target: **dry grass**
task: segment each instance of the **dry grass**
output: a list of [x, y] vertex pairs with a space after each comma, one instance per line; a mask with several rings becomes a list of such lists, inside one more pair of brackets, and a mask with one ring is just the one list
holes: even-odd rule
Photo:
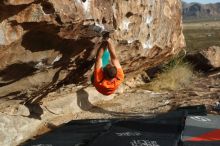
[[164, 66], [163, 72], [156, 75], [158, 76], [150, 82], [140, 88], [143, 88], [149, 90], [157, 91], [172, 90], [176, 90], [181, 89], [185, 87], [190, 84], [191, 81], [194, 76], [193, 71], [193, 69], [191, 65], [187, 63], [184, 63], [181, 58], [180, 60], [179, 58], [177, 59], [173, 59], [171, 62]]
[[[169, 90], [176, 90], [181, 89], [185, 87], [190, 84], [193, 77], [199, 75], [199, 73], [194, 74], [192, 65], [188, 63], [183, 62], [183, 61], [184, 60], [179, 57], [175, 58], [171, 62], [164, 66], [163, 72], [158, 74], [156, 78], [155, 78], [149, 83], [140, 87], [141, 88], [148, 90], [158, 91]], [[195, 21], [190, 22], [184, 23], [184, 33], [187, 46], [187, 48], [185, 48], [187, 52], [197, 52], [201, 50], [202, 49], [207, 48], [214, 45], [220, 46], [220, 21]]]

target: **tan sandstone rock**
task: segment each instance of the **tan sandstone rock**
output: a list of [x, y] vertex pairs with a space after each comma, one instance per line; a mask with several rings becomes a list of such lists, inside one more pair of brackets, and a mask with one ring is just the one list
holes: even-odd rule
[[213, 68], [220, 68], [220, 47], [218, 46], [213, 46], [211, 47], [207, 48], [209, 49], [202, 50], [202, 51], [201, 53], [208, 59], [210, 64], [211, 64]]

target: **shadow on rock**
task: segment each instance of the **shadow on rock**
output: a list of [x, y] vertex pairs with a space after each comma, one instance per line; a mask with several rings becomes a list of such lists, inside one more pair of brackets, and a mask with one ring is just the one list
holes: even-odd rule
[[35, 63], [34, 62], [31, 62], [27, 63], [21, 63], [13, 64], [9, 66], [5, 69], [0, 71], [0, 75], [2, 82], [1, 84], [0, 82], [0, 87], [5, 86], [9, 84], [13, 83], [23, 78], [24, 77], [26, 77], [32, 75], [36, 70], [37, 72], [37, 69], [33, 67]]
[[2, 0], [0, 3], [0, 22], [1, 22], [6, 19], [15, 15], [16, 14], [17, 14], [29, 6], [29, 4], [17, 5], [5, 5]]
[[197, 53], [193, 54], [188, 54], [185, 58], [186, 61], [191, 63], [194, 67], [194, 69], [199, 70], [197, 71], [201, 71], [205, 73], [209, 72], [212, 68], [212, 66], [210, 64], [208, 59], [204, 57], [201, 53]]
[[41, 120], [41, 115], [43, 114], [43, 110], [40, 105], [41, 104], [26, 104], [25, 106], [29, 109], [30, 115], [27, 117], [36, 119]]
[[77, 94], [77, 104], [82, 110], [87, 111], [94, 113], [97, 113], [108, 114], [112, 116], [119, 117], [138, 117], [142, 114], [145, 114], [143, 113], [129, 113], [119, 112], [109, 111], [100, 107], [94, 105], [90, 103], [89, 99], [89, 95], [83, 88], [81, 89], [76, 92]]

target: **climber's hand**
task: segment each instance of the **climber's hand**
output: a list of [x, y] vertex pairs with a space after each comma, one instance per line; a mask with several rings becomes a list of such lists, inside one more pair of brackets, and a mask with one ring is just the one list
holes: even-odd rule
[[109, 37], [110, 33], [107, 31], [103, 31], [102, 34], [103, 40], [107, 40]]

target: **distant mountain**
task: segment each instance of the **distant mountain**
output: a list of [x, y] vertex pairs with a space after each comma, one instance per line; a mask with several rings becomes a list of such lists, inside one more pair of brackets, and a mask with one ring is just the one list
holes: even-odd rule
[[182, 1], [182, 5], [183, 9], [182, 11], [183, 15], [183, 19], [185, 20], [196, 19], [220, 19], [220, 2], [218, 3], [212, 4], [208, 4], [192, 3], [187, 3]]

